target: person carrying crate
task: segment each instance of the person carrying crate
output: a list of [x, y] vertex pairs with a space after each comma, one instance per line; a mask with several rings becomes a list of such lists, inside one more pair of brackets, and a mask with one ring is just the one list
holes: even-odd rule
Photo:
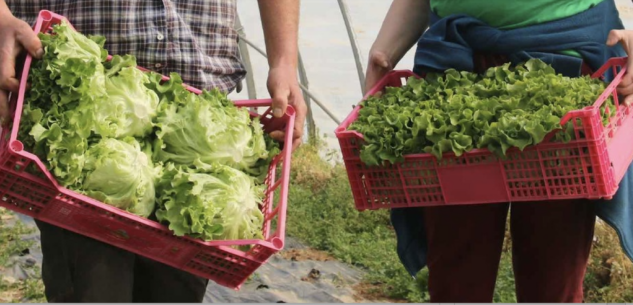
[[[397, 233], [399, 258], [412, 277], [426, 265], [429, 269], [429, 289], [431, 302], [492, 302], [508, 213], [510, 209], [510, 227], [513, 245], [513, 262], [516, 281], [517, 298], [519, 302], [583, 302], [583, 281], [592, 244], [596, 215], [614, 227], [629, 258], [633, 259], [633, 171], [629, 168], [614, 199], [606, 202], [583, 200], [392, 209], [392, 222]], [[486, 68], [508, 62], [516, 64], [534, 57], [551, 64], [559, 73], [572, 77], [598, 70], [610, 58], [633, 54], [633, 31], [624, 30], [613, 0], [531, 0], [527, 1], [479, 0], [394, 0], [370, 52], [365, 87], [369, 90], [396, 65], [417, 40], [414, 73], [442, 72], [450, 68], [466, 71], [483, 72]], [[627, 72], [618, 88], [628, 106], [633, 100], [633, 60], [627, 62]]]
[[[187, 84], [200, 89], [217, 88], [227, 93], [235, 89], [246, 73], [239, 59], [238, 36], [233, 27], [237, 12], [235, 0], [212, 0], [116, 1], [112, 0], [92, 1], [28, 1], [0, 0], [0, 118], [6, 127], [9, 122], [8, 92], [17, 92], [19, 85], [16, 75], [16, 58], [23, 49], [38, 59], [44, 52], [41, 43], [29, 25], [35, 21], [40, 10], [50, 10], [71, 20], [75, 28], [84, 34], [106, 36], [106, 49], [112, 54], [130, 54], [136, 56], [139, 65], [163, 74], [178, 72]], [[49, 302], [171, 302], [202, 302], [206, 290], [207, 280], [92, 239], [38, 221], [43, 255], [42, 275], [45, 286], [45, 294]], [[297, 79], [299, 0], [258, 0], [264, 30], [269, 67], [268, 88], [273, 101], [273, 115], [282, 117], [288, 104], [296, 109], [293, 149], [301, 143], [306, 110]], [[273, 131], [270, 136], [283, 142], [283, 131]]]

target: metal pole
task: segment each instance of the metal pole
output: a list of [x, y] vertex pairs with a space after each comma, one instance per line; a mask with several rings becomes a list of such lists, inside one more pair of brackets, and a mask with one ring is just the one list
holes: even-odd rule
[[340, 124], [341, 124], [341, 122], [329, 109], [304, 86], [301, 84], [299, 84], [300, 88], [321, 108], [335, 123]]
[[355, 33], [352, 24], [351, 19], [347, 5], [345, 0], [338, 0], [343, 19], [345, 23], [349, 38], [355, 60], [359, 79], [361, 88], [361, 92], [365, 92], [365, 77], [363, 65], [363, 62]]
[[[246, 78], [246, 83], [248, 98], [252, 100], [257, 98], [257, 96], [254, 78], [254, 72], [252, 68], [252, 65], [249, 52], [248, 47], [241, 38], [239, 40], [239, 48], [243, 62], [247, 71]], [[235, 28], [238, 33], [240, 37], [245, 37], [245, 32], [240, 20], [239, 15], [236, 15], [235, 24]]]
[[[325, 104], [323, 103], [310, 92], [305, 86], [300, 83], [299, 85], [306, 95], [312, 99], [335, 123], [340, 124], [341, 122], [333, 113], [333, 112], [329, 110]], [[259, 53], [265, 57], [267, 57], [266, 53], [261, 49], [244, 37], [240, 36], [241, 41], [242, 40], [254, 49]]]
[[[310, 139], [314, 138], [316, 135], [316, 127], [315, 122], [313, 117], [311, 101], [309, 96], [307, 95], [305, 91], [301, 91], [303, 92], [304, 99], [307, 106], [307, 114], [306, 118], [308, 131], [308, 135]], [[300, 51], [298, 57], [298, 63], [299, 75], [301, 83], [309, 89], [309, 83], [307, 75], [304, 64], [302, 58]]]

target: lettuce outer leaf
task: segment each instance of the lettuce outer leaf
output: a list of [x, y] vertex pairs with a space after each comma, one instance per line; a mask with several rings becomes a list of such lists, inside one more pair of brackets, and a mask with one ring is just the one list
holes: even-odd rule
[[261, 239], [264, 216], [260, 209], [264, 196], [265, 186], [256, 183], [253, 177], [231, 167], [217, 163], [209, 164], [196, 161], [194, 167], [189, 167], [172, 163], [167, 163], [158, 188], [159, 199], [156, 214], [159, 221], [166, 223], [175, 234], [179, 236], [187, 235], [205, 240]]
[[252, 119], [247, 109], [234, 106], [226, 96], [217, 90], [205, 91], [200, 95], [196, 95], [185, 90], [178, 89], [179, 94], [173, 96], [161, 87], [172, 88], [179, 85], [180, 79], [173, 79], [169, 82], [157, 88], [158, 92], [165, 92], [159, 105], [155, 145], [154, 160], [162, 162], [172, 162], [182, 165], [188, 165], [198, 161], [208, 164], [217, 163], [227, 165], [258, 177], [264, 176], [267, 169], [267, 165], [276, 152], [270, 147], [270, 141], [266, 140], [262, 126], [258, 118]]
[[85, 166], [85, 180], [80, 191], [90, 197], [143, 217], [148, 217], [153, 213], [155, 206], [155, 183], [161, 171], [161, 167], [153, 165], [151, 161], [151, 152], [142, 152], [140, 143], [131, 137], [120, 140], [110, 138], [104, 139], [95, 145], [90, 147], [87, 152]]

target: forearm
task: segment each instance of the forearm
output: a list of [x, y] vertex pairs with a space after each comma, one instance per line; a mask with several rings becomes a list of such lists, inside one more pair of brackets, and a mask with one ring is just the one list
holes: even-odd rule
[[379, 33], [372, 47], [372, 51], [378, 51], [382, 52], [388, 56], [391, 63], [395, 66], [420, 37], [428, 26], [429, 20], [429, 4], [430, 0], [394, 0], [386, 16]]
[[7, 5], [4, 0], [0, 0], [0, 16], [5, 17], [3, 16], [8, 16], [12, 15], [12, 14], [9, 9]]
[[298, 37], [299, 15], [299, 6], [300, 0], [258, 0], [267, 51], [269, 67], [274, 68], [288, 65], [296, 70], [298, 57]]

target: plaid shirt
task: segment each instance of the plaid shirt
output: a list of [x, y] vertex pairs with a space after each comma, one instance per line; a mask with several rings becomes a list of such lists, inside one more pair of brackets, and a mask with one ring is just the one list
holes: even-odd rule
[[40, 10], [46, 9], [67, 17], [77, 30], [85, 34], [102, 35], [106, 37], [106, 49], [112, 54], [131, 54], [136, 56], [140, 66], [168, 75], [171, 71], [179, 73], [187, 84], [200, 89], [209, 89], [215, 87], [226, 92], [232, 91], [246, 74], [240, 60], [238, 46], [238, 36], [233, 27], [235, 17], [237, 13], [235, 0], [79, 0], [6, 0], [7, 5], [15, 16], [33, 25]]

